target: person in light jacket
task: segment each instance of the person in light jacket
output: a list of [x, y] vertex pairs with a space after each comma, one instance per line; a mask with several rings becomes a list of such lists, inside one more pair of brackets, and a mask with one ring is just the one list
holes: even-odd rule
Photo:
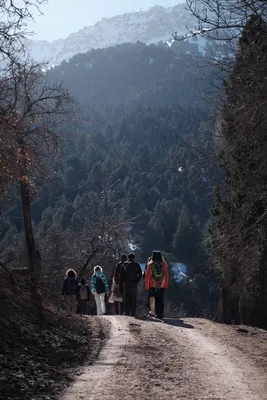
[[91, 291], [94, 296], [96, 304], [97, 311], [97, 315], [102, 315], [106, 314], [105, 295], [105, 294], [109, 295], [110, 292], [108, 282], [106, 277], [101, 267], [99, 266], [95, 266], [94, 270], [94, 274], [92, 275], [91, 282]]

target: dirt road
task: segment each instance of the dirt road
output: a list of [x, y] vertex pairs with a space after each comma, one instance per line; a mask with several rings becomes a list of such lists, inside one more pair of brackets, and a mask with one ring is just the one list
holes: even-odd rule
[[66, 391], [60, 400], [96, 400], [143, 399], [226, 399], [263, 400], [267, 399], [267, 333], [250, 328], [249, 333], [238, 333], [236, 328], [216, 324], [209, 321], [200, 319], [168, 320], [164, 323], [151, 322], [125, 317], [103, 317], [108, 320], [110, 328], [110, 338], [106, 343], [97, 361], [92, 365], [85, 368], [83, 372]]

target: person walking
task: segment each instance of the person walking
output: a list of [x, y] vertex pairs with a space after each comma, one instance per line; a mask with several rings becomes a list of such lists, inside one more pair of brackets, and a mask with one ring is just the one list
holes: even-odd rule
[[164, 293], [168, 286], [168, 267], [166, 262], [163, 258], [160, 251], [153, 251], [152, 255], [152, 259], [148, 262], [145, 277], [145, 287], [148, 293], [148, 302], [150, 310], [149, 316], [154, 317], [161, 319], [164, 317]]
[[77, 297], [78, 301], [77, 312], [79, 314], [87, 314], [87, 306], [90, 299], [90, 290], [84, 278], [81, 278], [80, 283], [78, 286], [78, 292]]
[[66, 277], [63, 283], [61, 298], [61, 299], [66, 301], [66, 308], [69, 312], [76, 313], [77, 307], [78, 282], [76, 278], [77, 274], [76, 273], [73, 269], [69, 269], [66, 274]]
[[136, 312], [137, 294], [137, 287], [142, 277], [142, 270], [139, 263], [135, 262], [135, 258], [134, 254], [129, 254], [128, 261], [124, 263], [121, 269], [120, 278], [120, 289], [123, 294], [124, 308], [125, 312], [123, 313], [126, 315], [135, 316]]
[[94, 296], [97, 310], [97, 315], [102, 315], [106, 314], [105, 295], [105, 294], [109, 295], [110, 292], [108, 282], [106, 277], [101, 267], [99, 266], [95, 266], [94, 270], [94, 274], [92, 275], [91, 282], [91, 291]]
[[[145, 278], [147, 270], [148, 263], [152, 260], [152, 259], [151, 255], [148, 259], [147, 263], [145, 265], [143, 276], [144, 282], [145, 280]], [[149, 310], [149, 312], [151, 311], [150, 308], [150, 304], [149, 297], [147, 301], [147, 306]]]
[[116, 315], [122, 315], [124, 311], [123, 302], [123, 298], [122, 293], [120, 287], [120, 278], [121, 270], [124, 264], [127, 260], [127, 256], [124, 254], [121, 255], [121, 261], [116, 264], [113, 277], [112, 287], [114, 306], [115, 304], [115, 311]]

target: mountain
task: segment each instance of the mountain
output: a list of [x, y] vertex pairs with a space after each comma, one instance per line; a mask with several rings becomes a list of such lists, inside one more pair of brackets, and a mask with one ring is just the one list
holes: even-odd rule
[[195, 19], [185, 7], [185, 4], [180, 4], [173, 7], [154, 6], [146, 10], [142, 10], [115, 16], [111, 18], [103, 18], [93, 26], [86, 27], [70, 35], [65, 39], [60, 39], [52, 42], [44, 41], [30, 41], [26, 44], [31, 57], [37, 62], [46, 61], [51, 65], [59, 65], [63, 60], [67, 60], [76, 54], [81, 53], [85, 53], [92, 49], [109, 47], [127, 42], [132, 43], [139, 41], [148, 44], [171, 40], [174, 31], [180, 34], [186, 34], [188, 28], [194, 29], [197, 24]]
[[[194, 56], [197, 46], [187, 42], [176, 42], [169, 46], [165, 43], [146, 45], [139, 42], [134, 44], [127, 43], [103, 49], [95, 49], [85, 54], [79, 54], [48, 71], [48, 80], [63, 82], [79, 102], [79, 112], [74, 121], [62, 133], [61, 160], [53, 166], [53, 185], [44, 183], [32, 206], [32, 215], [38, 237], [42, 246], [42, 255], [49, 250], [48, 261], [54, 245], [52, 232], [65, 235], [69, 244], [73, 240], [69, 235], [79, 238], [88, 235], [88, 229], [94, 232], [99, 229], [98, 222], [105, 215], [105, 221], [112, 221], [111, 226], [131, 225], [130, 240], [139, 247], [141, 259], [146, 260], [154, 248], [160, 248], [172, 255], [172, 259], [187, 265], [189, 275], [203, 269], [204, 257], [202, 246], [204, 227], [208, 219], [211, 199], [210, 182], [213, 173], [211, 169], [206, 171], [204, 181], [202, 172], [206, 162], [190, 149], [196, 149], [209, 155], [211, 140], [208, 129], [212, 122], [214, 113], [209, 102], [207, 107], [203, 99], [203, 92], [209, 91], [201, 54]], [[23, 228], [20, 205], [16, 203], [9, 207], [10, 202], [8, 198], [1, 208], [6, 212], [1, 216], [6, 222], [0, 233], [0, 250], [9, 260], [9, 253], [18, 241]], [[84, 250], [82, 240], [75, 251], [69, 245], [61, 252], [82, 255]], [[72, 260], [75, 265], [81, 262]], [[61, 259], [59, 265], [65, 265]]]

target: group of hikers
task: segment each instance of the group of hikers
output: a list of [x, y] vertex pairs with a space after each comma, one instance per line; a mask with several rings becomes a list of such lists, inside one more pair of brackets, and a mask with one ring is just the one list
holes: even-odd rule
[[97, 315], [102, 315], [106, 314], [106, 304], [105, 297], [108, 296], [110, 303], [114, 303], [116, 315], [122, 315], [135, 316], [137, 303], [137, 287], [143, 277], [145, 285], [145, 288], [148, 294], [147, 303], [149, 310], [148, 316], [160, 319], [164, 318], [164, 293], [168, 286], [168, 269], [167, 264], [160, 251], [153, 251], [152, 255], [148, 260], [143, 274], [140, 264], [135, 261], [135, 255], [131, 253], [128, 257], [123, 254], [120, 260], [112, 271], [112, 282], [110, 287], [108, 280], [101, 267], [98, 265], [94, 267], [94, 272], [88, 285], [83, 277], [78, 284], [76, 272], [72, 269], [68, 270], [63, 285], [61, 299], [65, 300], [67, 308], [71, 312], [76, 312], [80, 314], [87, 314], [87, 308], [91, 293], [94, 297]]

